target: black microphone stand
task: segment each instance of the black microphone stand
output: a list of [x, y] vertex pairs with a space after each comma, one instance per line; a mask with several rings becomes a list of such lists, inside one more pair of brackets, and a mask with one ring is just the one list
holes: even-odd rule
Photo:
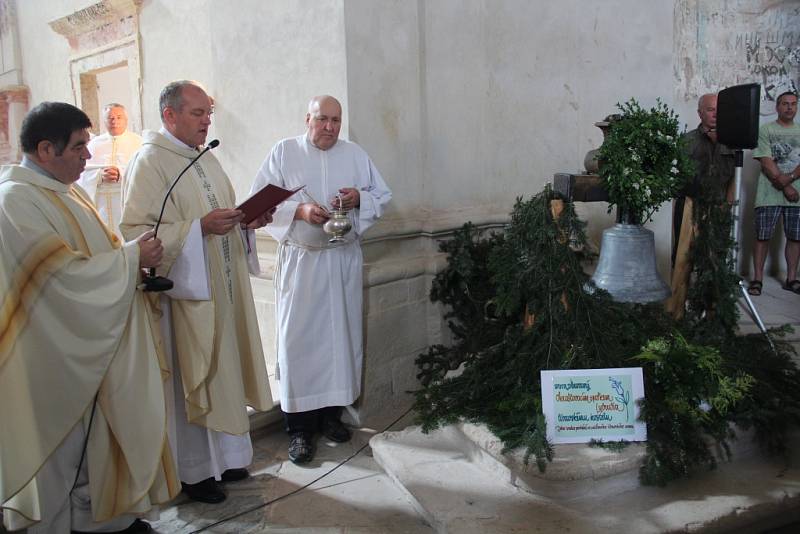
[[[214, 139], [194, 158], [190, 162], [179, 174], [172, 183], [167, 192], [162, 203], [161, 210], [154, 229], [154, 240], [157, 236], [164, 212], [166, 203], [169, 198], [171, 193], [178, 182], [188, 169], [207, 152], [219, 145], [219, 140]], [[148, 274], [142, 278], [143, 290], [149, 292], [160, 292], [172, 289], [174, 285], [173, 281], [168, 278], [156, 275], [156, 269], [151, 267]]]

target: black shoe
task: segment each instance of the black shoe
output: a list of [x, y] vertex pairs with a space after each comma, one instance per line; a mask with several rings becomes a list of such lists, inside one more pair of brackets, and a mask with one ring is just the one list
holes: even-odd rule
[[221, 481], [225, 483], [234, 482], [240, 481], [248, 478], [250, 475], [246, 468], [234, 468], [232, 469], [228, 469], [222, 473], [221, 477]]
[[190, 484], [182, 483], [182, 490], [190, 499], [195, 501], [213, 504], [221, 503], [226, 499], [226, 495], [220, 488], [218, 484], [213, 477], [194, 484]]
[[[152, 531], [151, 525], [147, 522], [137, 518], [126, 529], [118, 531], [109, 532], [104, 534], [143, 534]], [[89, 534], [82, 531], [76, 531], [72, 530], [70, 534]]]
[[288, 449], [288, 455], [290, 460], [296, 464], [302, 464], [310, 462], [313, 458], [314, 454], [314, 448], [311, 436], [308, 434], [302, 432], [298, 432], [290, 435], [290, 443]]
[[135, 519], [132, 524], [122, 531], [121, 530], [121, 534], [138, 534], [150, 532], [152, 531], [151, 525], [147, 522], [143, 520], [139, 519]]
[[322, 432], [325, 437], [332, 441], [339, 443], [348, 442], [351, 438], [351, 433], [339, 419], [327, 418], [323, 420], [322, 428]]

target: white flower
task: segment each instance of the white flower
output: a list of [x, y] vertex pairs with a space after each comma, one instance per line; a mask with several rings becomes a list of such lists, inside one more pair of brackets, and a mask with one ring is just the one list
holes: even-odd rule
[[632, 185], [634, 189], [639, 190], [640, 186], [638, 182], [634, 182]]
[[649, 198], [651, 195], [651, 189], [648, 187], [646, 187], [644, 192], [645, 196]]
[[677, 175], [679, 171], [674, 165], [670, 170], [671, 173]]
[[634, 152], [631, 156], [631, 159], [635, 162], [639, 162], [640, 160], [640, 159], [639, 155]]
[[668, 135], [666, 135], [665, 138], [667, 141], [671, 141], [673, 138], [672, 136]]
[[630, 169], [626, 168], [623, 168], [623, 176], [628, 176], [630, 173]]
[[673, 159], [671, 163], [671, 165], [676, 166], [678, 162], [677, 163], [677, 159]]

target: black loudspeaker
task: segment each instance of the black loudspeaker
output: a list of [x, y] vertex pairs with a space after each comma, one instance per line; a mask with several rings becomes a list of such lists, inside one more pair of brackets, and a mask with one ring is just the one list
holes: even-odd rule
[[758, 141], [760, 102], [760, 84], [754, 83], [734, 86], [724, 89], [718, 93], [717, 108], [717, 140], [733, 149], [752, 149], [757, 147]]

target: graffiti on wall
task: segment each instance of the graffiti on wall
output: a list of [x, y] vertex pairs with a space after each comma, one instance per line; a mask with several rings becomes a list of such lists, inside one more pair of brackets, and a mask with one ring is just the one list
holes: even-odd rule
[[692, 100], [707, 92], [713, 92], [729, 86], [747, 83], [761, 83], [761, 111], [763, 115], [774, 114], [774, 99], [784, 91], [797, 91], [800, 86], [800, 3], [796, 0], [677, 0], [675, 10], [675, 73], [679, 95], [683, 100]]

